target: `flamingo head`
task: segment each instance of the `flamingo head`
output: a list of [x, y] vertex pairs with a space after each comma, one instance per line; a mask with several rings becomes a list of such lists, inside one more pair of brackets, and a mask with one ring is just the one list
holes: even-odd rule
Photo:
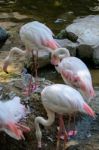
[[69, 49], [63, 48], [57, 48], [56, 50], [52, 51], [51, 56], [51, 62], [53, 65], [57, 65], [63, 58], [71, 56], [70, 55], [70, 54], [68, 50]]
[[10, 63], [10, 61], [9, 57], [6, 57], [5, 61], [4, 59], [3, 67], [3, 71], [7, 73], [8, 73], [7, 68]]
[[17, 140], [24, 139], [25, 139], [24, 134], [23, 136], [23, 132], [27, 133], [30, 132], [30, 128], [24, 125], [22, 125], [18, 123], [9, 122], [5, 125], [2, 125], [2, 129], [1, 130], [5, 131], [8, 135]]
[[21, 130], [16, 126], [18, 125], [14, 125], [16, 124], [12, 122], [8, 122], [8, 123], [3, 125], [1, 130], [5, 131], [8, 135], [15, 139], [19, 140], [22, 139], [23, 135]]

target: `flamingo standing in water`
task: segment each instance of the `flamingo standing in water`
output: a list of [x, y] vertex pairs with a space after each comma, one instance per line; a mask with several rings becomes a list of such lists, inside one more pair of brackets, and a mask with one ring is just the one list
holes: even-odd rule
[[[9, 55], [5, 58], [3, 68], [3, 69], [7, 74], [7, 68], [9, 64], [12, 60], [10, 59], [14, 56], [13, 55], [15, 52], [21, 54], [21, 55], [25, 55], [27, 58], [28, 54], [30, 57], [32, 54], [34, 63], [33, 69], [35, 69], [35, 73], [36, 79], [37, 81], [37, 69], [38, 63], [37, 65], [38, 54], [38, 50], [43, 49], [45, 49], [49, 51], [52, 51], [57, 48], [60, 47], [58, 43], [53, 39], [53, 35], [54, 35], [50, 29], [45, 25], [37, 21], [33, 21], [33, 22], [28, 23], [22, 26], [20, 30], [20, 35], [21, 39], [25, 46], [26, 50], [27, 51], [24, 51], [16, 47], [12, 48], [9, 53]], [[33, 51], [35, 50], [36, 54], [35, 56], [33, 52]], [[36, 84], [35, 82], [35, 86], [36, 88]], [[31, 85], [31, 82], [30, 83]]]
[[70, 54], [68, 50], [69, 49], [63, 48], [59, 48], [52, 52], [52, 55], [51, 62], [54, 66], [55, 65], [56, 70], [60, 73], [65, 83], [70, 85], [74, 87], [79, 89], [85, 97], [89, 102], [95, 95], [95, 93], [93, 88], [91, 75], [87, 67], [79, 58], [70, 56]]
[[4, 131], [5, 132], [10, 136], [18, 140], [23, 139], [25, 139], [23, 133], [24, 132], [29, 132], [30, 130], [29, 128], [19, 123], [20, 120], [26, 116], [26, 109], [20, 102], [20, 98], [16, 96], [17, 97], [15, 97], [11, 100], [5, 102], [1, 101], [0, 102], [0, 131]]
[[[35, 121], [36, 135], [38, 143], [38, 147], [41, 148], [41, 144], [42, 134], [39, 124], [42, 124], [44, 126], [51, 126], [55, 119], [55, 113], [59, 114], [60, 116], [60, 128], [58, 132], [58, 136], [57, 147], [58, 149], [59, 145], [60, 133], [62, 132], [62, 128], [65, 129], [65, 128], [64, 123], [61, 115], [70, 114], [80, 111], [79, 112], [85, 113], [93, 117], [95, 116], [95, 114], [88, 104], [86, 103], [81, 95], [78, 91], [67, 85], [59, 84], [53, 84], [55, 85], [48, 86], [44, 88], [41, 94], [42, 103], [47, 113], [48, 118], [46, 121], [43, 117], [39, 116], [35, 118]], [[67, 139], [67, 135], [66, 130], [65, 130], [64, 135], [64, 141], [65, 143]]]

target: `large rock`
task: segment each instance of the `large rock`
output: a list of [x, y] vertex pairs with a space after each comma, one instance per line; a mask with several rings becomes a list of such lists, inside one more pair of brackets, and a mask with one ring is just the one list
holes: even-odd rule
[[[50, 65], [50, 52], [46, 50], [42, 49], [44, 50], [39, 50], [38, 53], [38, 58], [37, 58], [35, 54], [34, 58], [35, 56], [35, 59], [38, 59], [38, 64], [38, 68], [41, 68], [47, 66], [49, 63]], [[33, 70], [36, 71], [34, 70], [35, 66], [35, 63], [33, 61], [33, 56], [29, 57], [26, 57], [25, 60], [24, 66], [31, 72], [33, 72]]]
[[[67, 38], [69, 39], [64, 41], [66, 42], [64, 44], [63, 40], [59, 41], [60, 45], [62, 45], [64, 47], [69, 47], [69, 48], [71, 52], [71, 48], [75, 50], [75, 52], [76, 56], [83, 59], [87, 59], [89, 62], [89, 58], [92, 62], [93, 61], [94, 64], [99, 66], [99, 16], [89, 15], [91, 16], [87, 16], [87, 17], [74, 20], [74, 21], [71, 25], [67, 26], [65, 30]], [[75, 37], [77, 38], [73, 38], [73, 36]], [[74, 36], [75, 35], [77, 36]]]

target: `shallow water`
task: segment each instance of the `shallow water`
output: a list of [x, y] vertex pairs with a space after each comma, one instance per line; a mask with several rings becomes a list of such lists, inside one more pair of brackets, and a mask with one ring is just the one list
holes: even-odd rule
[[[7, 21], [8, 20], [15, 22], [21, 21], [26, 22], [32, 20], [38, 20], [42, 22], [47, 24], [55, 33], [58, 32], [59, 32], [59, 30], [63, 28], [74, 20], [75, 18], [80, 17], [81, 17], [93, 14], [98, 14], [99, 12], [99, 6], [98, 8], [99, 1], [97, 0], [59, 0], [27, 0], [1, 0], [0, 3], [0, 15], [3, 11], [3, 13], [11, 14], [8, 16], [7, 20], [1, 17], [0, 21], [1, 20], [3, 20], [3, 19]], [[19, 20], [14, 18], [13, 14], [11, 15], [12, 12], [18, 12], [23, 15], [27, 15], [28, 17], [27, 19], [23, 19]]]

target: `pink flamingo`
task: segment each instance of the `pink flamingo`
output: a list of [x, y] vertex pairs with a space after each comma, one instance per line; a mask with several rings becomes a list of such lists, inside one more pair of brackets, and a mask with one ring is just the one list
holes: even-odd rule
[[[38, 143], [38, 147], [40, 148], [43, 146], [41, 145], [42, 133], [39, 124], [42, 124], [44, 126], [51, 126], [55, 119], [55, 113], [59, 114], [60, 116], [60, 128], [58, 132], [57, 147], [58, 150], [59, 144], [60, 134], [63, 127], [63, 131], [65, 128], [64, 123], [61, 115], [70, 114], [80, 111], [79, 112], [85, 113], [93, 117], [95, 117], [95, 114], [88, 104], [86, 103], [81, 95], [78, 91], [67, 85], [59, 84], [53, 84], [55, 85], [48, 86], [44, 88], [41, 94], [42, 103], [47, 113], [48, 118], [46, 121], [43, 117], [39, 116], [35, 118], [35, 121], [36, 135]], [[66, 143], [67, 139], [67, 134], [65, 129], [64, 134], [64, 144]]]
[[90, 101], [95, 95], [94, 89], [93, 88], [91, 75], [87, 67], [79, 58], [70, 56], [70, 54], [68, 50], [69, 49], [63, 48], [59, 48], [52, 52], [52, 54], [51, 63], [55, 65], [56, 70], [60, 73], [65, 83], [77, 88], [82, 92], [83, 96]]
[[43, 49], [47, 49], [45, 50], [51, 51], [59, 47], [60, 47], [58, 43], [53, 39], [53, 35], [54, 35], [50, 29], [45, 25], [37, 21], [33, 21], [33, 22], [28, 23], [22, 26], [20, 30], [20, 35], [21, 39], [25, 46], [26, 50], [24, 51], [16, 47], [14, 47], [10, 50], [9, 55], [5, 58], [3, 68], [3, 69], [7, 74], [7, 68], [10, 63], [11, 63], [12, 59], [14, 53], [19, 53], [17, 54], [25, 55], [27, 57], [29, 55], [31, 55], [32, 51], [33, 50], [37, 51], [36, 52], [41, 49], [41, 50]]
[[26, 139], [25, 138], [23, 134], [23, 132], [29, 132], [30, 130], [29, 128], [19, 123], [20, 119], [24, 118], [26, 114], [26, 111], [24, 105], [23, 106], [20, 102], [20, 98], [16, 96], [17, 97], [15, 97], [11, 100], [5, 102], [1, 101], [0, 102], [0, 131], [4, 131], [5, 132], [10, 136], [18, 140], [22, 139]]
[[[21, 39], [25, 46], [26, 50], [27, 51], [24, 51], [16, 47], [12, 48], [9, 53], [9, 55], [5, 58], [4, 62], [3, 69], [6, 73], [8, 73], [7, 70], [8, 65], [9, 65], [12, 60], [10, 59], [12, 58], [14, 53], [19, 53], [17, 54], [25, 55], [27, 57], [32, 55], [33, 57], [34, 64], [33, 68], [35, 71], [35, 77], [36, 75], [35, 82], [35, 89], [37, 86], [37, 74], [38, 62], [37, 64], [38, 56], [38, 50], [47, 49], [45, 50], [52, 51], [56, 49], [56, 48], [60, 47], [58, 43], [53, 39], [53, 35], [54, 35], [50, 29], [45, 25], [37, 21], [33, 21], [33, 22], [28, 23], [22, 26], [20, 30], [20, 35]], [[33, 52], [33, 51], [37, 53], [35, 55]], [[30, 85], [32, 85], [31, 83], [30, 81]]]

